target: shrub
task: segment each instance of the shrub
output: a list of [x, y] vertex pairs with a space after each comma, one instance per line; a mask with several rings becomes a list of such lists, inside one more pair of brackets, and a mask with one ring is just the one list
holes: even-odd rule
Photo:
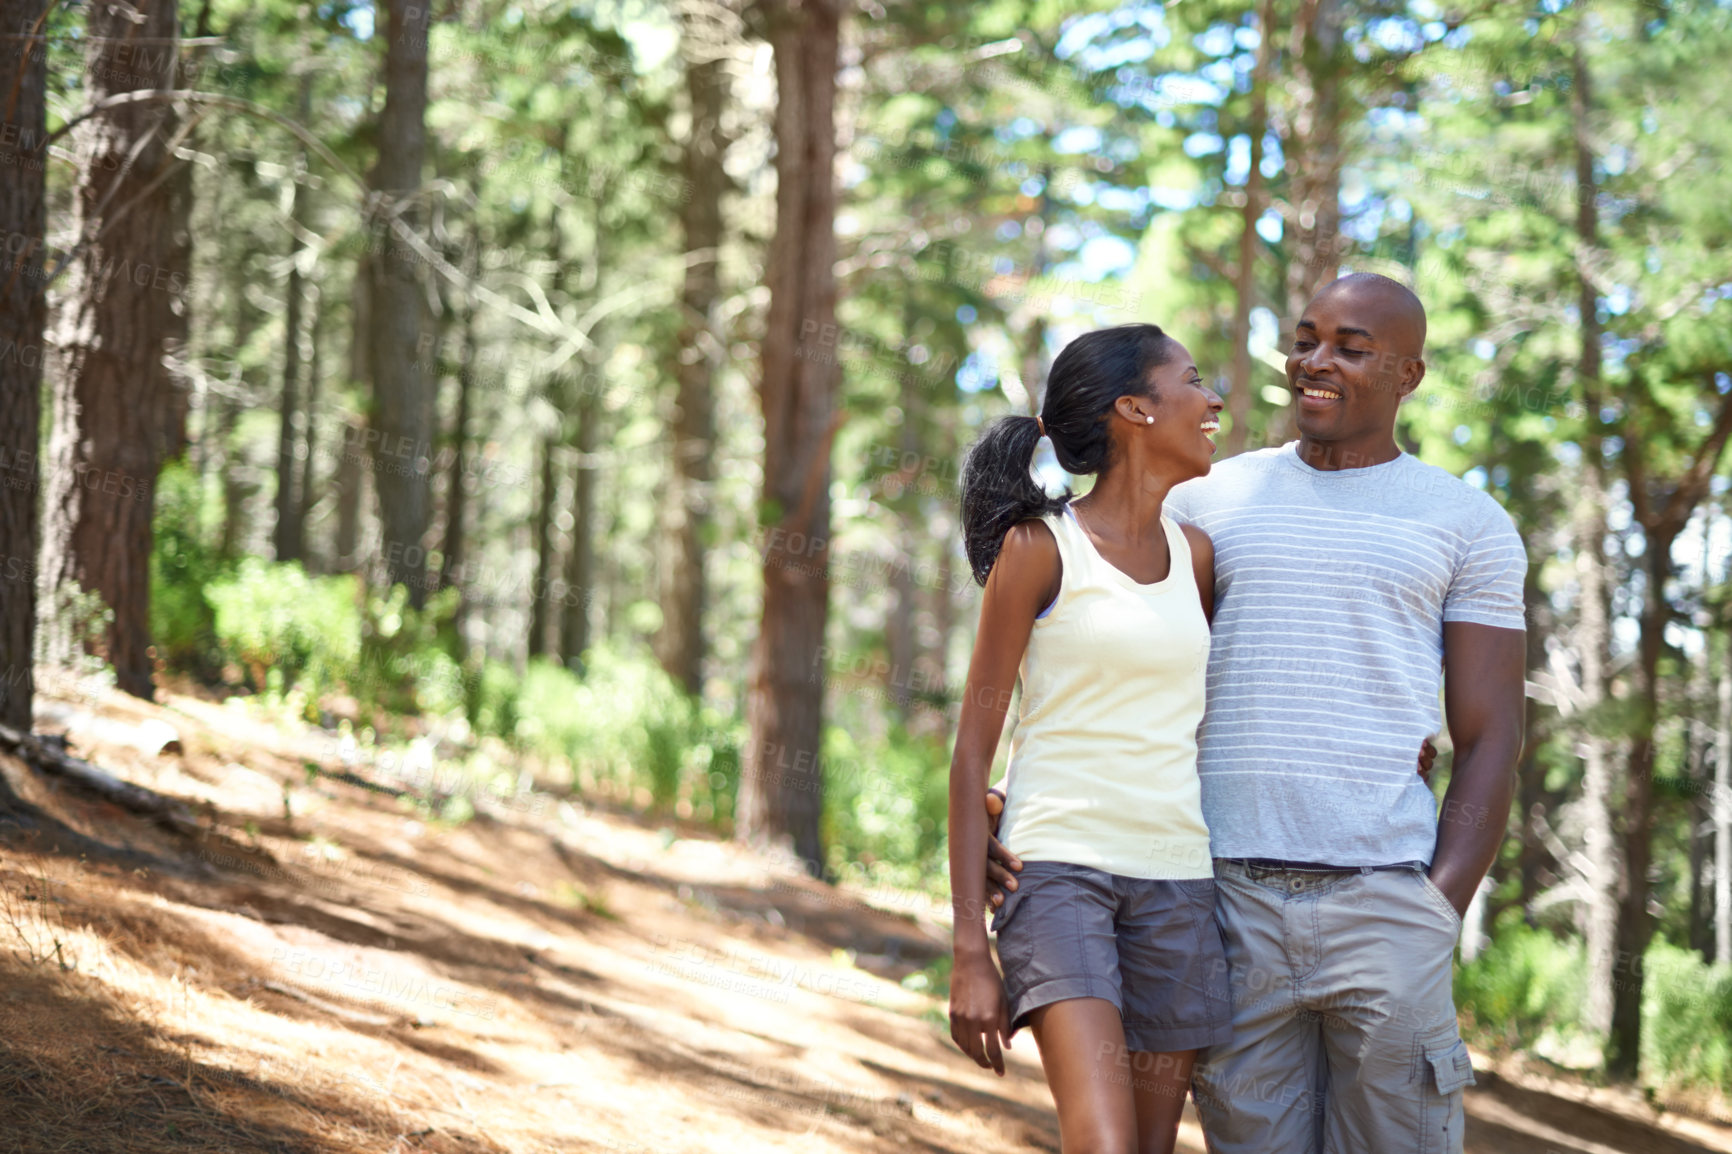
[[1706, 966], [1697, 954], [1660, 939], [1651, 945], [1644, 958], [1645, 969], [1641, 1065], [1649, 1080], [1671, 1087], [1703, 1087], [1732, 1092], [1732, 966]]
[[221, 676], [222, 652], [216, 629], [215, 609], [207, 597], [207, 586], [230, 574], [232, 568], [199, 533], [201, 502], [198, 476], [183, 462], [175, 461], [162, 468], [157, 485], [150, 574], [151, 586], [150, 621], [152, 641], [163, 663], [210, 684]]
[[247, 557], [232, 574], [218, 578], [206, 587], [206, 597], [214, 611], [214, 632], [225, 656], [242, 666], [256, 691], [282, 691], [292, 684], [300, 684], [314, 698], [355, 678], [361, 654], [362, 619], [359, 581], [353, 576], [310, 577], [298, 564], [274, 564]]
[[834, 726], [826, 729], [823, 833], [831, 875], [838, 875], [850, 862], [863, 864], [877, 882], [910, 888], [930, 888], [944, 885], [949, 759], [944, 745], [935, 739], [913, 737], [893, 728], [885, 739], [869, 743], [856, 738], [849, 730]]
[[587, 652], [582, 676], [551, 662], [532, 661], [519, 683], [512, 685], [508, 674], [483, 671], [473, 723], [479, 731], [493, 732], [547, 759], [563, 758], [571, 763], [574, 786], [626, 793], [647, 788], [654, 804], [663, 808], [689, 805], [693, 816], [719, 821], [731, 817], [738, 772], [737, 734], [721, 717], [687, 697], [652, 659], [599, 646]]
[[1482, 953], [1472, 963], [1456, 967], [1454, 996], [1466, 1030], [1478, 1043], [1495, 1048], [1530, 1048], [1546, 1031], [1567, 1032], [1578, 1027], [1586, 977], [1584, 952], [1579, 942], [1560, 940], [1547, 931], [1532, 929], [1518, 919], [1501, 927]]

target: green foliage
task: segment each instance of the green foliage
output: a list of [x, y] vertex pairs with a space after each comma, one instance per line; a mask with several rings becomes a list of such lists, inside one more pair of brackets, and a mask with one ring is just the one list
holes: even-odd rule
[[689, 806], [691, 816], [715, 821], [731, 817], [739, 764], [737, 731], [712, 710], [701, 706], [682, 693], [661, 668], [647, 657], [623, 654], [606, 645], [588, 651], [583, 676], [550, 662], [532, 661], [514, 691], [504, 675], [483, 673], [477, 727], [511, 725], [494, 731], [540, 757], [568, 762], [576, 788], [603, 788], [628, 794], [647, 789], [652, 804], [663, 808]]
[[1732, 966], [1706, 966], [1694, 952], [1657, 940], [1646, 953], [1642, 1045], [1642, 1066], [1651, 1079], [1673, 1087], [1707, 1088], [1732, 1093]]
[[948, 801], [949, 759], [943, 743], [933, 738], [911, 736], [895, 727], [881, 740], [862, 739], [850, 730], [835, 725], [826, 730], [823, 832], [831, 874], [839, 875], [856, 862], [874, 882], [915, 889], [943, 885]]
[[[1455, 996], [1465, 1036], [1478, 1045], [1497, 1050], [1531, 1049], [1548, 1038], [1559, 1042], [1583, 1038], [1581, 1011], [1586, 995], [1586, 958], [1582, 944], [1515, 921], [1499, 928], [1493, 940], [1474, 962], [1456, 967]], [[1648, 949], [1643, 965], [1644, 991], [1641, 1066], [1647, 1083], [1666, 1089], [1704, 1089], [1732, 1093], [1732, 967], [1705, 965], [1698, 954], [1658, 939]]]
[[1458, 966], [1455, 976], [1455, 997], [1465, 1033], [1480, 1044], [1499, 1049], [1529, 1048], [1548, 1031], [1566, 1033], [1576, 1028], [1584, 995], [1586, 974], [1584, 952], [1579, 942], [1564, 942], [1545, 930], [1534, 930], [1518, 920], [1500, 929], [1485, 950], [1470, 964]]
[[232, 574], [223, 575], [205, 587], [205, 597], [214, 611], [214, 632], [224, 655], [240, 666], [255, 692], [273, 689], [279, 693], [298, 683], [313, 697], [354, 680], [358, 671], [362, 639], [361, 587], [354, 576], [313, 577], [296, 564], [273, 564], [251, 556], [243, 560]]
[[198, 477], [184, 461], [174, 461], [164, 467], [158, 478], [153, 528], [154, 544], [151, 560], [151, 633], [159, 658], [170, 667], [186, 672], [208, 683], [220, 677], [221, 649], [216, 631], [215, 609], [206, 595], [207, 586], [231, 573], [232, 565], [222, 558], [199, 530], [202, 509]]

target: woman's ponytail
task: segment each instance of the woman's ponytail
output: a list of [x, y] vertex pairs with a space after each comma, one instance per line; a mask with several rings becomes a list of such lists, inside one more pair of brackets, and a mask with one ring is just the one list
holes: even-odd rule
[[1061, 512], [1073, 495], [1068, 489], [1058, 497], [1049, 497], [1032, 476], [1033, 457], [1043, 430], [1052, 438], [1057, 462], [1072, 475], [1095, 474], [1106, 467], [1112, 446], [1106, 421], [1120, 395], [1153, 396], [1148, 373], [1167, 362], [1176, 345], [1157, 325], [1140, 323], [1093, 331], [1072, 340], [1056, 357], [1049, 373], [1041, 417], [1004, 416], [987, 429], [967, 455], [961, 477], [961, 519], [966, 551], [975, 580], [984, 585], [1001, 549], [1005, 534], [1019, 522]]
[[1033, 457], [1041, 435], [1040, 422], [1032, 416], [1014, 415], [996, 420], [973, 446], [964, 462], [961, 479], [961, 520], [967, 556], [976, 582], [984, 585], [1009, 530], [1023, 520], [1039, 518], [1062, 509], [1072, 494], [1067, 490], [1060, 498], [1050, 498], [1032, 476]]

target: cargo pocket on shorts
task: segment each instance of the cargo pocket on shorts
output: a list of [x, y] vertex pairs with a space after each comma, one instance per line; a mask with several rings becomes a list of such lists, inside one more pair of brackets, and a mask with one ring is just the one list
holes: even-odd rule
[[1459, 1154], [1463, 1147], [1464, 1110], [1462, 1098], [1464, 1089], [1475, 1082], [1470, 1055], [1455, 1026], [1451, 1023], [1416, 1040], [1416, 1062], [1421, 1108], [1419, 1154]]

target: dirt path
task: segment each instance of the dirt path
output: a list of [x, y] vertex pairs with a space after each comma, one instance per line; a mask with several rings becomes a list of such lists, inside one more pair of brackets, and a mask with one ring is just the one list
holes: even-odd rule
[[[377, 766], [346, 764], [330, 735], [270, 722], [255, 710], [172, 696], [157, 707], [118, 697], [48, 702], [39, 729], [68, 728], [75, 750], [132, 781], [189, 801], [209, 827], [198, 843], [153, 827], [0, 760], [0, 768], [43, 813], [33, 829], [0, 828], [0, 1151], [620, 1151], [643, 1152], [1057, 1150], [1056, 1127], [1031, 1040], [1020, 1039], [1004, 1080], [978, 1071], [949, 1044], [940, 1002], [904, 981], [940, 956], [948, 936], [929, 904], [892, 893], [840, 893], [708, 835], [534, 795], [481, 803], [478, 818], [457, 826], [424, 821], [408, 801], [356, 783], [392, 784]], [[1732, 1131], [1658, 1119], [1651, 1109], [1489, 1072], [1469, 1098], [1469, 1148], [1477, 1154], [1732, 1151]], [[142, 723], [171, 724], [181, 740], [159, 754]], [[1201, 1152], [1201, 1133], [1187, 1120], [1183, 1149]]]

